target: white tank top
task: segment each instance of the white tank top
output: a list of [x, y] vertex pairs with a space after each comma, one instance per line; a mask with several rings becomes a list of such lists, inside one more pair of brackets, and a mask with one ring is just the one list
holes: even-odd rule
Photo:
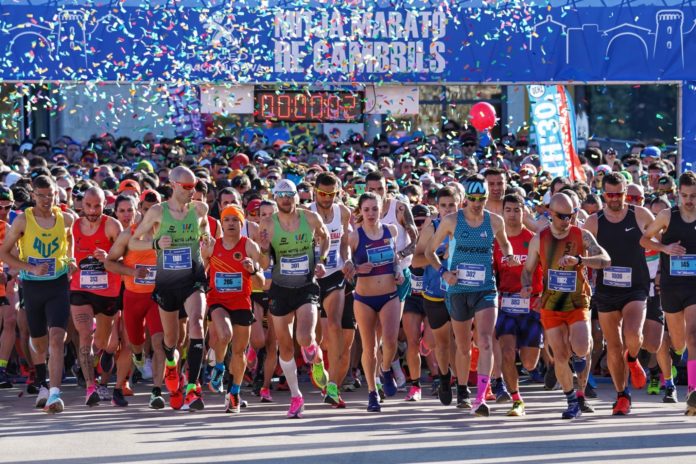
[[[326, 272], [325, 277], [342, 270], [344, 263], [341, 256], [340, 249], [341, 240], [344, 232], [343, 225], [341, 219], [341, 212], [339, 204], [332, 204], [332, 221], [326, 225], [330, 235], [330, 242], [328, 258], [324, 265]], [[318, 214], [316, 203], [310, 203], [310, 210]], [[318, 263], [320, 248], [318, 245], [315, 249], [315, 253]]]
[[[397, 207], [397, 200], [393, 199], [389, 199], [389, 208], [385, 216], [380, 220], [384, 224], [392, 224], [396, 226], [398, 233], [396, 240], [396, 249], [398, 253], [411, 244], [411, 240], [404, 227], [400, 223], [397, 218], [396, 205]], [[401, 261], [400, 269], [405, 269], [411, 265], [412, 259], [412, 255], [410, 255]]]
[[243, 228], [241, 231], [241, 236], [245, 237], [250, 238], [249, 233], [248, 219], [247, 219]]

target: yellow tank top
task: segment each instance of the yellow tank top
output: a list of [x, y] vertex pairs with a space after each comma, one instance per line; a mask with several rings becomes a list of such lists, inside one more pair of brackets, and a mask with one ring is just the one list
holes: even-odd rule
[[38, 224], [34, 216], [33, 207], [25, 210], [26, 225], [24, 233], [19, 242], [19, 256], [21, 260], [33, 265], [48, 263], [49, 267], [47, 274], [39, 276], [24, 271], [20, 271], [20, 278], [24, 280], [51, 280], [66, 274], [68, 270], [68, 258], [67, 254], [68, 246], [63, 215], [59, 207], [53, 206], [52, 212], [56, 219], [54, 226], [50, 229], [45, 229]]

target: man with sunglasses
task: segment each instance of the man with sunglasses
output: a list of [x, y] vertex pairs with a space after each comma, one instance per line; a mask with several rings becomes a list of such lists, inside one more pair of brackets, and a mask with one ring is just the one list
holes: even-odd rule
[[[488, 197], [488, 190], [485, 178], [479, 174], [466, 178], [466, 206], [454, 214], [450, 214], [443, 219], [427, 249], [428, 260], [447, 284], [446, 304], [451, 319], [459, 356], [468, 357], [471, 349], [472, 333], [472, 322], [476, 322], [477, 344], [480, 352], [477, 371], [477, 395], [471, 412], [480, 416], [490, 416], [490, 411], [485, 396], [489, 385], [493, 359], [493, 336], [497, 314], [498, 296], [492, 266], [494, 240], [500, 245], [505, 262], [513, 266], [520, 265], [519, 257], [515, 256], [506, 234], [502, 217], [484, 210], [484, 206]], [[437, 254], [437, 248], [449, 237], [449, 255], [445, 265]]]
[[631, 397], [627, 389], [627, 368], [629, 371], [633, 388], [640, 389], [646, 385], [646, 373], [637, 358], [643, 342], [643, 327], [646, 315], [646, 305], [650, 284], [650, 277], [644, 250], [640, 243], [642, 233], [655, 218], [647, 208], [626, 204], [627, 181], [620, 173], [611, 172], [604, 175], [601, 182], [604, 204], [602, 210], [588, 218], [583, 227], [596, 237], [598, 244], [608, 252], [611, 260], [611, 267], [598, 270], [594, 298], [599, 315], [599, 321], [606, 341], [608, 365], [617, 394], [617, 399], [612, 411], [612, 415], [628, 415], [631, 409]]
[[[155, 249], [157, 253], [157, 269], [153, 297], [160, 307], [160, 314], [164, 335], [165, 366], [164, 371], [165, 384], [171, 395], [177, 395], [180, 387], [179, 366], [179, 354], [176, 349], [179, 338], [179, 311], [184, 309], [188, 317], [188, 382], [185, 388], [183, 410], [202, 410], [204, 406], [200, 391], [196, 384], [201, 368], [204, 344], [203, 319], [206, 307], [207, 278], [200, 254], [201, 242], [206, 246], [212, 241], [209, 230], [207, 217], [208, 207], [206, 203], [192, 200], [196, 183], [195, 175], [186, 167], [178, 166], [171, 170], [169, 179], [173, 189], [171, 198], [167, 201], [154, 205], [149, 209], [129, 240], [128, 249], [141, 250]], [[144, 239], [152, 231], [154, 240]]]
[[[647, 249], [660, 251], [660, 289], [661, 301], [674, 351], [681, 356], [686, 348], [688, 352], [687, 369], [688, 390], [686, 415], [696, 416], [696, 293], [693, 288], [696, 283], [696, 176], [691, 170], [680, 175], [678, 192], [680, 205], [661, 210], [653, 223], [649, 225], [640, 242]], [[661, 242], [655, 238], [662, 232]]]
[[[562, 414], [562, 419], [575, 419], [583, 413], [573, 385], [573, 376], [569, 364], [573, 354], [575, 372], [583, 372], [587, 366], [586, 357], [590, 350], [590, 288], [585, 267], [600, 269], [608, 267], [612, 262], [604, 249], [600, 247], [592, 234], [571, 224], [577, 212], [573, 207], [572, 200], [566, 195], [557, 192], [551, 198], [549, 208], [551, 220], [550, 226], [544, 229], [532, 238], [521, 278], [522, 288], [520, 294], [522, 298], [529, 298], [532, 294], [533, 275], [540, 261], [545, 284], [541, 299], [541, 320], [548, 341], [554, 355], [554, 367], [556, 376], [562, 387], [569, 406]], [[578, 391], [585, 391], [586, 377], [578, 376]]]

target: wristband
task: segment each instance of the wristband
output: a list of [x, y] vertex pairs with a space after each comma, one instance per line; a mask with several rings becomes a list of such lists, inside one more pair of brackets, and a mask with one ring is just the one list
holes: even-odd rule
[[154, 250], [160, 250], [159, 243], [158, 244], [158, 239], [153, 239], [152, 246]]
[[438, 273], [441, 278], [444, 274], [444, 273], [448, 271], [446, 267], [443, 265], [438, 269]]
[[575, 257], [578, 261], [578, 266], [582, 264], [583, 260], [581, 255], [576, 255]]

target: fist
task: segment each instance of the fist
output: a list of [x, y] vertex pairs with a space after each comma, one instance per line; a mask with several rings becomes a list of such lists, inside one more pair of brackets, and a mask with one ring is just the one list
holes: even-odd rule
[[105, 250], [97, 248], [94, 252], [93, 255], [98, 261], [102, 263], [106, 260], [107, 254]]
[[323, 264], [317, 264], [315, 268], [315, 275], [317, 278], [321, 278], [327, 273]]
[[43, 263], [41, 264], [32, 266], [32, 268], [31, 272], [33, 275], [40, 276], [45, 275], [48, 273], [49, 267], [48, 263]]
[[158, 239], [158, 244], [159, 248], [164, 249], [169, 248], [172, 244], [172, 238], [169, 236], [163, 236]]
[[455, 272], [450, 271], [446, 271], [443, 275], [443, 279], [448, 285], [452, 286], [457, 284], [457, 276]]
[[140, 268], [136, 268], [134, 273], [134, 277], [138, 279], [145, 279], [148, 275], [149, 273], [147, 268], [143, 267], [138, 267]]
[[241, 263], [243, 267], [249, 274], [253, 274], [255, 269], [254, 268], [254, 263], [252, 259], [248, 257], [247, 257]]

